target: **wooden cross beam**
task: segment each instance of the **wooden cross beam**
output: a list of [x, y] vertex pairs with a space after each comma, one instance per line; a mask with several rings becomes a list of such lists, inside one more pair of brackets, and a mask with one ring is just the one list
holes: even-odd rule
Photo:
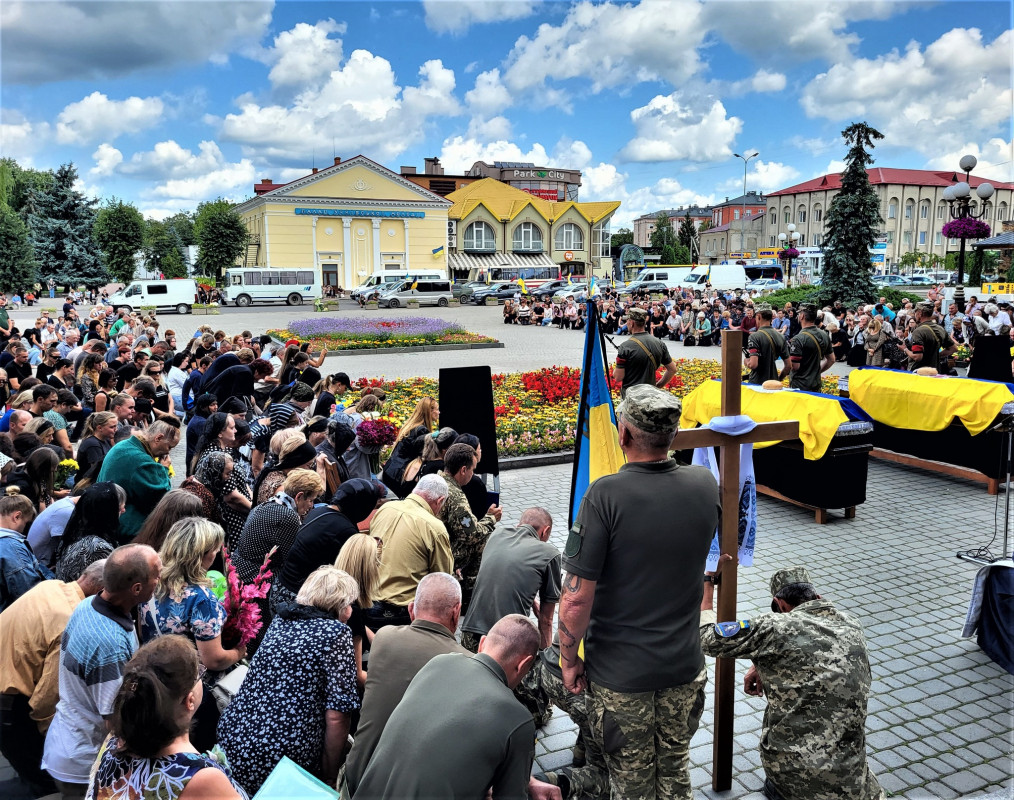
[[[722, 512], [720, 539], [721, 552], [732, 555], [732, 561], [723, 566], [718, 591], [717, 617], [720, 622], [736, 620], [739, 509], [740, 444], [797, 439], [799, 434], [799, 421], [760, 422], [748, 433], [740, 435], [723, 434], [706, 429], [680, 429], [673, 445], [680, 450], [701, 447], [720, 447], [720, 493]], [[712, 788], [718, 792], [731, 789], [734, 725], [735, 679], [735, 658], [717, 658], [715, 674], [715, 729], [713, 747], [713, 769]], [[722, 336], [722, 369], [721, 416], [735, 416], [741, 414], [743, 331], [725, 331]]]

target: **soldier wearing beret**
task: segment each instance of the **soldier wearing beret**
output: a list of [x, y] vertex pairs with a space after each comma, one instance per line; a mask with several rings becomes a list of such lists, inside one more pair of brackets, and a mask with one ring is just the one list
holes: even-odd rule
[[[618, 473], [599, 478], [589, 486], [568, 537], [564, 555], [565, 578], [559, 613], [559, 634], [563, 685], [574, 695], [587, 689], [592, 732], [602, 746], [613, 798], [692, 798], [688, 747], [702, 714], [707, 676], [698, 633], [701, 579], [720, 510], [718, 486], [710, 472], [702, 467], [682, 466], [668, 456], [680, 422], [681, 404], [677, 397], [649, 385], [630, 386], [617, 410], [619, 443], [628, 461]], [[578, 656], [578, 644], [584, 639], [584, 658]]]
[[[662, 388], [675, 376], [677, 368], [665, 344], [657, 337], [646, 331], [648, 315], [644, 308], [632, 307], [626, 311], [628, 329], [631, 335], [618, 349], [614, 374], [614, 378], [621, 386], [621, 396], [625, 396], [628, 389], [632, 386], [641, 384], [652, 385]], [[661, 377], [656, 380], [658, 369], [664, 366], [665, 371]]]
[[877, 800], [886, 796], [867, 764], [864, 733], [871, 677], [866, 641], [859, 620], [818, 595], [805, 568], [798, 566], [776, 571], [771, 579], [772, 612], [745, 620], [717, 625], [713, 602], [713, 577], [706, 576], [700, 618], [700, 637], [705, 654], [718, 657], [749, 658], [754, 662], [744, 679], [746, 693], [767, 698], [759, 753], [766, 777], [764, 791], [769, 800]]

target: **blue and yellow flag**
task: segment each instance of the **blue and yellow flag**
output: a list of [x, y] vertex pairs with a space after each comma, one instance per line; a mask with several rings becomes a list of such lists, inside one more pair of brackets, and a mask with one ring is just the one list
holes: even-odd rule
[[587, 305], [587, 328], [580, 390], [574, 465], [570, 503], [570, 525], [576, 518], [584, 495], [590, 483], [602, 476], [616, 473], [626, 460], [619, 446], [617, 426], [608, 380], [608, 367], [605, 357], [605, 344], [594, 302], [590, 300]]
[[518, 285], [520, 289], [522, 294], [529, 294], [523, 278], [518, 277]]
[[435, 259], [441, 258], [443, 254], [445, 249], [443, 245], [442, 245], [432, 250], [432, 254]]
[[599, 294], [601, 290], [595, 277], [593, 276], [590, 283], [589, 288], [589, 297], [593, 297]]
[[[411, 290], [416, 290], [418, 287], [418, 278], [414, 279], [410, 287]], [[410, 280], [412, 280], [411, 277]]]

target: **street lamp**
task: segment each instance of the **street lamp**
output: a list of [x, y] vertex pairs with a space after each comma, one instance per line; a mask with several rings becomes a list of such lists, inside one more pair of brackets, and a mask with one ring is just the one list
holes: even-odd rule
[[744, 164], [743, 197], [741, 212], [741, 246], [740, 251], [742, 258], [745, 253], [745, 216], [746, 204], [747, 182], [747, 165], [749, 160], [759, 156], [759, 152], [755, 152], [747, 157], [736, 153], [732, 155], [743, 160]]
[[796, 231], [796, 225], [791, 223], [787, 225], [787, 232], [782, 232], [778, 234], [778, 239], [781, 244], [782, 249], [779, 255], [783, 261], [783, 277], [785, 278], [786, 288], [792, 286], [791, 277], [792, 261], [795, 256], [798, 256], [798, 251], [795, 246], [800, 238], [800, 233]]
[[[943, 199], [949, 204], [949, 212], [952, 220], [978, 220], [985, 216], [988, 210], [987, 202], [994, 193], [994, 188], [989, 182], [982, 182], [976, 189], [975, 194], [981, 202], [981, 210], [977, 210], [977, 201], [973, 199], [970, 184], [970, 174], [978, 162], [973, 155], [964, 155], [959, 162], [959, 168], [967, 174], [965, 180], [947, 187], [942, 193]], [[960, 246], [958, 262], [958, 277], [954, 295], [954, 300], [960, 311], [964, 311], [964, 279], [965, 241], [968, 236], [959, 236]]]

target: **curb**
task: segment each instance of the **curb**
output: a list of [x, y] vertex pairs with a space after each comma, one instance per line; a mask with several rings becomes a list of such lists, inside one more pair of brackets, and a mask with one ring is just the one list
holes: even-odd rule
[[526, 456], [512, 457], [507, 457], [499, 460], [499, 471], [505, 471], [572, 463], [574, 459], [574, 451], [561, 451], [563, 452], [538, 454]]

